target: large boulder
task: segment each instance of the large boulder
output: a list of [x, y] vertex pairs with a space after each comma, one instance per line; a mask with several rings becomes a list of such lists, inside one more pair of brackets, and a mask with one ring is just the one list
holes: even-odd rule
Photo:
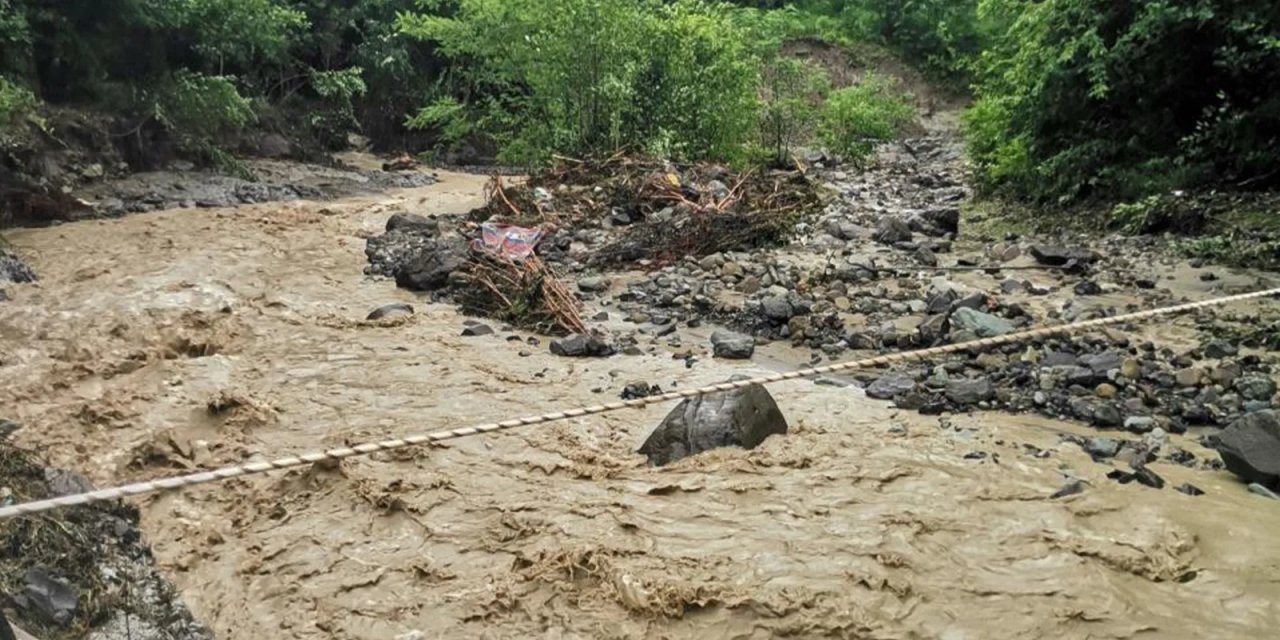
[[714, 448], [729, 447], [755, 448], [771, 435], [787, 433], [788, 425], [775, 401], [765, 387], [757, 384], [731, 391], [711, 394], [685, 400], [671, 411], [640, 448], [639, 453], [646, 455], [650, 463], [659, 466]]
[[411, 258], [398, 269], [395, 275], [397, 285], [403, 288], [419, 291], [434, 291], [448, 286], [450, 274], [463, 268], [467, 263], [467, 245], [460, 237], [456, 239], [442, 239], [428, 244], [415, 256]]
[[1227, 427], [1218, 437], [1218, 451], [1227, 469], [1248, 482], [1255, 482], [1271, 488], [1280, 488], [1280, 416], [1273, 410], [1263, 410], [1243, 416]]

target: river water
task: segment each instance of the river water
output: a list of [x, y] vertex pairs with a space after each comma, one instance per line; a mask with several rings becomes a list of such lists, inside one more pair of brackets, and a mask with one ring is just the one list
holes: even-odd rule
[[[852, 389], [792, 381], [772, 389], [792, 428], [755, 451], [717, 450], [658, 470], [634, 452], [669, 406], [611, 414], [344, 462], [340, 467], [276, 473], [142, 499], [143, 527], [160, 562], [198, 616], [226, 639], [595, 638], [763, 639], [777, 637], [942, 638], [1260, 638], [1280, 627], [1280, 508], [1244, 491], [1230, 475], [1154, 465], [1173, 486], [1191, 480], [1208, 493], [1200, 497], [1115, 483], [1075, 445], [1058, 445], [1058, 434], [1082, 428], [1042, 419], [985, 413], [938, 420], [895, 410]], [[661, 354], [583, 361], [555, 358], [526, 334], [461, 337], [462, 319], [454, 310], [362, 276], [364, 241], [394, 212], [461, 213], [481, 203], [483, 178], [446, 172], [438, 185], [324, 202], [275, 203], [232, 210], [167, 211], [6, 234], [42, 277], [38, 285], [9, 287], [10, 301], [0, 305], [0, 407], [25, 426], [14, 438], [104, 485], [611, 400], [623, 384], [636, 380], [686, 387], [762, 370], [704, 358], [694, 369]], [[414, 304], [415, 316], [373, 323], [362, 320], [371, 309], [394, 301]], [[1067, 473], [1090, 482], [1083, 494], [1050, 501]]]

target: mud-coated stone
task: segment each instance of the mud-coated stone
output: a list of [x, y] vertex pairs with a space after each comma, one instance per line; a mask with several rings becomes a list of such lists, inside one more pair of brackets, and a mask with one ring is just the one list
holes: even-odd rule
[[1259, 483], [1272, 488], [1280, 488], [1280, 416], [1273, 410], [1262, 410], [1244, 416], [1232, 423], [1218, 437], [1218, 451], [1228, 470], [1247, 481]]
[[760, 385], [752, 385], [744, 388], [688, 399], [673, 409], [639, 449], [639, 453], [646, 455], [651, 464], [659, 466], [714, 448], [729, 447], [755, 448], [771, 435], [785, 435], [789, 429], [785, 418], [767, 389]]

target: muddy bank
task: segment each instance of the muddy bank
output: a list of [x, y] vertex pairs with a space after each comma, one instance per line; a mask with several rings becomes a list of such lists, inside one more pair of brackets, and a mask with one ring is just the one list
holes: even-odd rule
[[[130, 506], [106, 504], [72, 509], [53, 515], [8, 521], [0, 531], [0, 607], [12, 610], [4, 614], [12, 623], [43, 638], [87, 638], [91, 640], [212, 640], [212, 633], [194, 619], [171, 583], [161, 575], [138, 527], [139, 512]], [[0, 421], [0, 500], [6, 503], [44, 499], [93, 489], [89, 482], [78, 474], [45, 467], [34, 453], [16, 448], [6, 441], [21, 427], [10, 421]]]
[[[1200, 496], [1107, 479], [1119, 463], [1097, 462], [1072, 439], [1098, 435], [1078, 423], [992, 412], [926, 417], [829, 382], [793, 382], [771, 389], [791, 428], [752, 451], [724, 448], [656, 469], [637, 450], [670, 407], [659, 406], [345, 462], [341, 465], [252, 478], [139, 500], [143, 529], [161, 566], [218, 638], [615, 637], [751, 638], [829, 635], [884, 637], [1259, 637], [1280, 623], [1274, 608], [1280, 576], [1263, 559], [1279, 554], [1280, 511], [1225, 472], [1156, 460], [1147, 465], [1174, 487], [1189, 482], [1206, 492]], [[670, 331], [679, 302], [617, 299], [631, 283], [679, 273], [605, 274], [610, 286], [587, 301], [586, 317], [607, 311], [602, 328], [634, 335], [638, 354], [583, 360], [552, 356], [548, 339], [485, 321], [493, 332], [476, 332], [457, 311], [364, 273], [366, 240], [381, 234], [394, 213], [461, 215], [480, 205], [484, 179], [444, 173], [440, 184], [388, 194], [198, 211], [168, 211], [12, 233], [42, 280], [16, 287], [0, 310], [1, 402], [25, 425], [13, 438], [101, 485], [597, 402], [642, 382], [680, 389], [814, 357], [790, 337], [758, 346], [756, 364], [713, 358], [706, 325]], [[1062, 312], [1066, 295], [1088, 313], [1128, 304], [1124, 298], [1066, 294], [1080, 277], [1026, 275], [1057, 293], [1025, 298], [1036, 322]], [[1212, 283], [1182, 265], [1167, 272], [1170, 297], [1202, 298], [1253, 279], [1224, 273]], [[1176, 344], [1198, 335], [1194, 317], [1131, 328], [1133, 338]], [[749, 253], [696, 267], [740, 299], [747, 275], [725, 273], [724, 263], [750, 263]], [[367, 321], [370, 311], [391, 303], [409, 304], [416, 312]], [[780, 254], [798, 265], [821, 264], [799, 243]], [[868, 240], [866, 246], [893, 260], [911, 252]], [[1176, 434], [1178, 445], [1205, 459], [1215, 454]], [[1220, 317], [1265, 311], [1265, 304], [1222, 309]], [[989, 283], [985, 274], [960, 274], [956, 283]], [[875, 328], [874, 309], [849, 329]], [[574, 281], [601, 273], [566, 270]], [[1077, 482], [1074, 494], [1051, 497]]]

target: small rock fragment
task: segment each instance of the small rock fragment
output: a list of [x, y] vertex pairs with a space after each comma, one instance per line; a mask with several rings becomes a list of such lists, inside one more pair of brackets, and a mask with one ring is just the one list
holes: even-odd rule
[[378, 308], [369, 313], [365, 320], [371, 321], [400, 316], [414, 315], [414, 309], [411, 305], [403, 303], [393, 303]]
[[1189, 483], [1185, 482], [1177, 487], [1176, 490], [1182, 493], [1192, 496], [1197, 496], [1204, 495], [1205, 492], [1201, 489]]
[[465, 327], [461, 333], [462, 336], [473, 337], [489, 335], [493, 335], [495, 332], [489, 325], [478, 323]]

